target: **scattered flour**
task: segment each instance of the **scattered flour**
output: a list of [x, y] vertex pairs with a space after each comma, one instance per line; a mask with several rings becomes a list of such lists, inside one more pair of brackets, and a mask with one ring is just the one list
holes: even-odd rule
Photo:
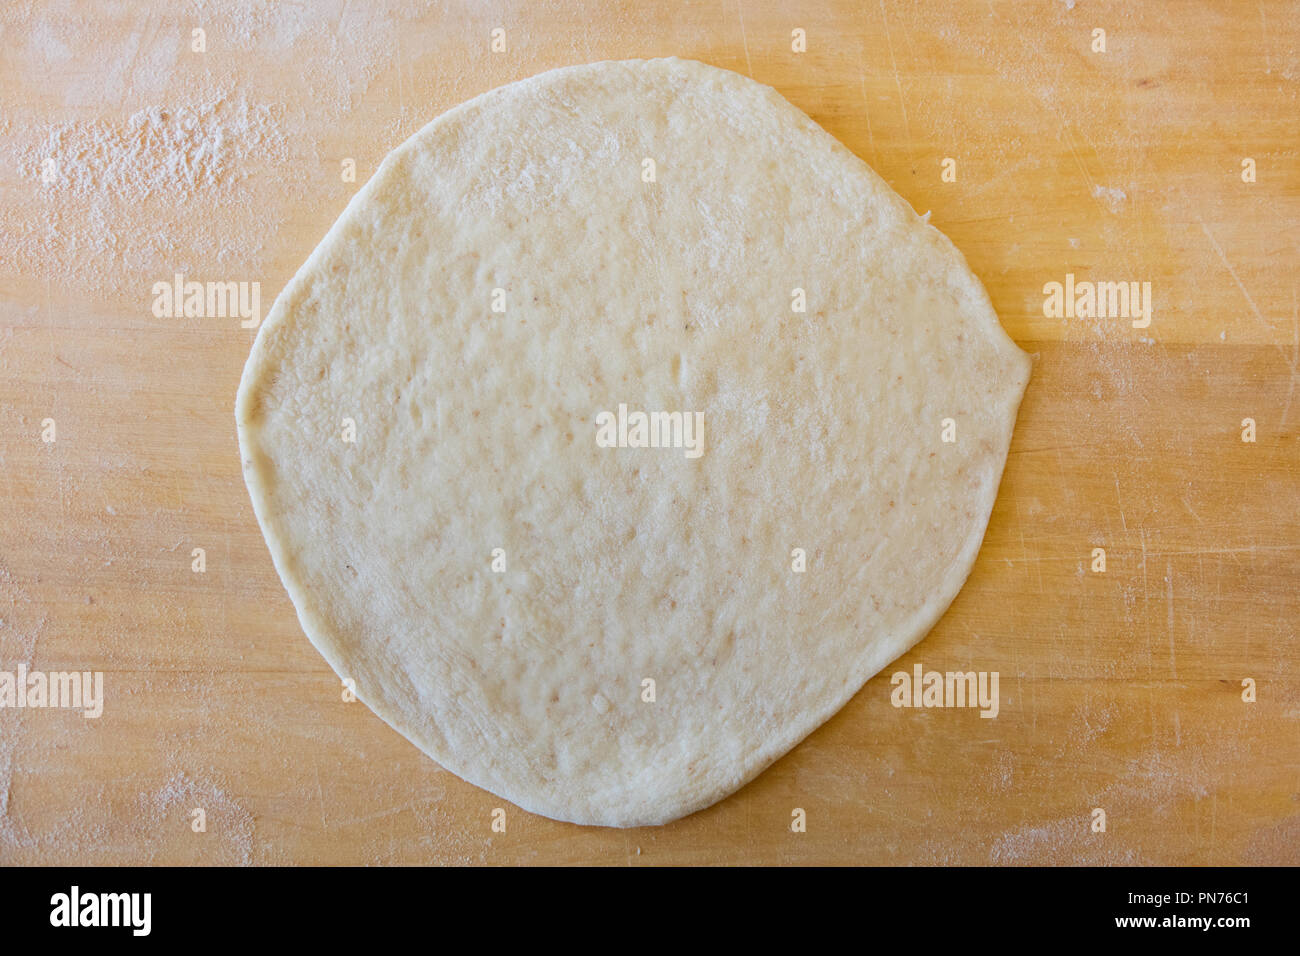
[[50, 190], [63, 190], [77, 199], [91, 199], [104, 192], [130, 204], [161, 196], [183, 202], [203, 190], [211, 190], [228, 181], [238, 181], [247, 175], [247, 164], [255, 153], [277, 158], [284, 156], [284, 135], [271, 107], [216, 100], [172, 110], [156, 106], [134, 112], [120, 125], [104, 121], [59, 124], [50, 128], [44, 141], [35, 146], [19, 146], [19, 169], [25, 177], [41, 180], [43, 162], [50, 157], [58, 164], [52, 183], [41, 183]]
[[[99, 292], [140, 293], [139, 275], [164, 276], [176, 269], [248, 268], [278, 221], [273, 209], [253, 201], [243, 186], [250, 174], [288, 159], [288, 146], [277, 106], [251, 103], [239, 96], [215, 96], [190, 105], [155, 106], [135, 111], [121, 120], [74, 121], [26, 128], [6, 145], [7, 160], [29, 192], [0, 212], [0, 254], [19, 272], [46, 279], [82, 283]], [[212, 228], [214, 218], [226, 218], [226, 229]]]
[[1092, 196], [1103, 201], [1112, 212], [1116, 212], [1128, 197], [1126, 191], [1117, 187], [1105, 187], [1094, 184], [1091, 191]]
[[[0, 28], [12, 57], [10, 71], [27, 78], [29, 89], [0, 89], [0, 260], [10, 277], [100, 300], [144, 299], [152, 282], [180, 271], [201, 278], [258, 279], [266, 269], [267, 251], [296, 209], [320, 194], [325, 152], [346, 132], [345, 120], [382, 71], [389, 67], [409, 3], [288, 5], [251, 0], [210, 8], [205, 4], [179, 5], [178, 21], [161, 27], [139, 20], [127, 43], [105, 46], [100, 20], [61, 13], [21, 0], [0, 10]], [[59, 90], [58, 107], [34, 106], [31, 91], [51, 86]], [[206, 53], [190, 50], [191, 26], [206, 30]], [[263, 67], [287, 63], [292, 50], [293, 71]], [[119, 12], [114, 18], [129, 28], [132, 15]], [[373, 144], [381, 156], [396, 142]]]
[[[176, 834], [167, 843], [188, 842], [191, 846], [190, 856], [197, 862], [216, 865], [249, 865], [252, 861], [255, 824], [251, 815], [220, 788], [209, 782], [196, 781], [184, 773], [176, 773], [156, 791], [141, 795], [137, 825], [157, 840], [159, 834]], [[205, 813], [205, 832], [195, 833], [192, 828], [192, 813], [197, 807]]]

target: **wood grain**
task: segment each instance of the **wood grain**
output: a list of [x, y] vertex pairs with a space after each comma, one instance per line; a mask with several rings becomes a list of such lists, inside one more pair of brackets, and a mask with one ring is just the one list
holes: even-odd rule
[[[37, 5], [4, 14], [0, 132], [15, 140], [46, 124], [122, 120], [145, 105], [177, 105], [204, 78], [251, 102], [275, 104], [288, 135], [282, 156], [251, 162], [239, 184], [242, 205], [215, 206], [201, 193], [184, 210], [214, 234], [245, 239], [221, 262], [193, 244], [86, 277], [72, 259], [0, 266], [0, 667], [104, 670], [108, 697], [99, 721], [60, 711], [0, 710], [0, 863], [182, 863], [1300, 863], [1300, 461], [1297, 116], [1300, 10], [1295, 3], [1224, 4], [830, 3], [444, 5], [416, 14], [398, 8], [382, 23], [341, 3], [206, 17], [207, 60], [185, 51], [194, 21], [161, 1], [75, 17]], [[339, 682], [303, 636], [259, 534], [241, 478], [231, 409], [252, 334], [229, 320], [154, 318], [149, 287], [176, 272], [262, 282], [264, 309], [358, 188], [338, 177], [340, 157], [355, 157], [361, 182], [390, 148], [429, 119], [475, 93], [563, 64], [655, 54], [693, 57], [773, 85], [876, 169], [965, 252], [1012, 336], [1037, 358], [985, 545], [967, 586], [929, 638], [865, 687], [840, 713], [738, 794], [675, 825], [634, 831], [584, 829], [531, 816], [443, 771], [363, 707], [342, 702]], [[994, 721], [969, 710], [895, 710], [888, 675], [915, 665], [999, 671], [1003, 704]], [[1153, 325], [1044, 318], [1042, 286], [1071, 272], [1081, 279], [1151, 281], [1156, 305]], [[0, 197], [14, 215], [39, 224], [47, 203], [27, 170], [0, 168]], [[143, 203], [134, 226], [187, 237], [186, 225]], [[489, 52], [490, 29], [507, 28], [508, 53]], [[491, 833], [491, 810], [506, 805], [507, 833]], [[808, 811], [808, 832], [790, 832], [791, 808]], [[808, 52], [790, 52], [791, 29], [807, 30]], [[1107, 573], [1088, 570], [1095, 547], [1107, 549]], [[207, 833], [190, 831], [192, 808], [207, 810]], [[206, 549], [207, 572], [191, 572], [192, 548]], [[940, 180], [943, 158], [957, 159], [957, 182]], [[44, 418], [57, 419], [57, 442], [40, 441]], [[1106, 29], [1107, 52], [1090, 51], [1093, 28]], [[1258, 702], [1242, 702], [1242, 679], [1257, 681]], [[1256, 160], [1257, 182], [1241, 181], [1242, 158]], [[1107, 811], [1106, 833], [1088, 827], [1095, 807]], [[1257, 442], [1240, 440], [1245, 417], [1257, 422]], [[362, 29], [385, 40], [366, 58]], [[72, 235], [104, 224], [59, 221]]]

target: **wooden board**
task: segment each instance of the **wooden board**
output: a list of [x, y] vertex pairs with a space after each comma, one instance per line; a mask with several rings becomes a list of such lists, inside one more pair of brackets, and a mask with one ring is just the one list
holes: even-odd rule
[[[1300, 596], [1300, 286], [1300, 188], [1296, 139], [1300, 14], [1296, 3], [1222, 4], [829, 3], [743, 2], [712, 4], [448, 4], [423, 12], [364, 4], [268, 5], [195, 19], [174, 3], [150, 2], [102, 12], [15, 8], [0, 15], [0, 476], [0, 669], [103, 670], [106, 704], [97, 721], [64, 710], [0, 709], [0, 861], [7, 863], [1045, 863], [1240, 864], [1300, 862]], [[934, 631], [792, 752], [729, 800], [667, 827], [629, 831], [585, 829], [532, 816], [446, 773], [363, 707], [343, 702], [339, 682], [302, 634], [255, 523], [241, 476], [231, 408], [252, 333], [231, 318], [156, 318], [151, 285], [172, 277], [261, 282], [263, 311], [383, 156], [424, 122], [478, 92], [564, 64], [656, 54], [693, 57], [769, 83], [858, 154], [955, 241], [986, 285], [1007, 330], [1036, 360], [996, 507], [972, 578]], [[992, 721], [963, 709], [894, 709], [889, 673], [924, 668], [999, 671], [1002, 709]], [[1152, 283], [1153, 324], [1045, 317], [1043, 285], [1075, 277]], [[791, 832], [793, 808], [807, 811], [807, 833]], [[506, 29], [506, 53], [490, 51], [493, 28]], [[507, 809], [506, 833], [490, 831], [495, 807]], [[792, 29], [806, 30], [807, 52], [791, 52]], [[1091, 571], [1093, 548], [1106, 549], [1106, 573]], [[193, 809], [206, 811], [206, 832], [192, 832]], [[956, 160], [956, 182], [942, 180], [943, 159]], [[344, 159], [355, 160], [358, 183], [342, 179]], [[1242, 442], [1244, 418], [1256, 422], [1256, 441]]]

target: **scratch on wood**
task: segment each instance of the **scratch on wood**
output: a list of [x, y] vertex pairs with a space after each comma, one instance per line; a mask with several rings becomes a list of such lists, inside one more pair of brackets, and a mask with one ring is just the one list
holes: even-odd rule
[[1141, 558], [1141, 566], [1143, 585], [1143, 598], [1145, 602], [1149, 598], [1149, 594], [1147, 572], [1147, 559], [1146, 536], [1145, 530], [1140, 530], [1140, 536]]
[[888, 16], [883, 1], [880, 0], [880, 8], [895, 81], [909, 149], [909, 156], [912, 143], [912, 138], [910, 132], [910, 124], [901, 86], [900, 78], [893, 47], [891, 33], [889, 27]]
[[1122, 495], [1120, 491], [1119, 483], [1117, 474], [1113, 473], [1115, 487], [1119, 509], [1123, 530], [1127, 533], [1127, 525], [1122, 504]]
[[322, 829], [328, 829], [325, 806], [325, 802], [323, 798], [323, 790], [321, 785], [319, 769], [313, 760], [313, 769], [315, 776], [316, 787], [319, 807], [321, 816], [321, 821]]
[[[1223, 250], [1208, 229], [1203, 220], [1197, 219], [1202, 231], [1227, 270], [1230, 276], [1248, 303], [1252, 313], [1256, 319], [1271, 335], [1273, 328], [1263, 316], [1253, 298], [1240, 279]], [[1276, 343], [1272, 343], [1281, 352], [1281, 346]], [[1293, 366], [1293, 375], [1295, 370]]]
[[858, 54], [860, 87], [864, 104], [864, 116], [868, 130], [869, 143], [872, 155], [872, 166], [878, 166], [878, 157], [876, 151], [872, 126], [870, 118], [871, 106], [868, 96], [865, 80], [866, 66], [862, 51], [860, 48]]
[[1300, 304], [1297, 300], [1297, 290], [1293, 284], [1293, 344], [1292, 357], [1289, 362], [1291, 376], [1285, 405], [1280, 420], [1280, 426], [1285, 427], [1287, 423], [1296, 385], [1297, 375], [1297, 370], [1300, 366]]
[[1178, 676], [1177, 669], [1174, 630], [1174, 595], [1172, 579], [1172, 566], [1167, 561], [1165, 578], [1166, 588], [1167, 612], [1167, 624], [1171, 673], [1175, 680]]
[[738, 1], [737, 6], [737, 10], [742, 36], [742, 42], [745, 54], [747, 71], [752, 78], [753, 71], [747, 41], [746, 31], [744, 21], [742, 4]]
[[1094, 178], [1088, 171], [1081, 159], [1075, 147], [1068, 123], [1062, 125], [1065, 141], [1074, 159], [1090, 188], [1089, 193], [1098, 207], [1105, 210], [1104, 205], [1097, 190], [1098, 185]]
[[1193, 516], [1199, 524], [1204, 525], [1204, 521], [1201, 517], [1195, 510], [1186, 496], [1183, 496], [1180, 500], [1189, 514]]

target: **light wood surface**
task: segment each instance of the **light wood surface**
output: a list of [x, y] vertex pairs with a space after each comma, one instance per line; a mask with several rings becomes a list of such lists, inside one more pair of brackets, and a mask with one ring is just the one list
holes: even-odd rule
[[[786, 3], [445, 5], [380, 15], [343, 3], [269, 5], [200, 17], [163, 1], [101, 11], [21, 4], [0, 16], [0, 132], [12, 161], [0, 168], [6, 222], [54, 232], [9, 235], [0, 280], [0, 669], [103, 670], [107, 703], [98, 721], [57, 710], [0, 710], [0, 863], [181, 863], [1300, 863], [1300, 401], [1298, 104], [1300, 9], [1295, 3]], [[446, 108], [500, 84], [565, 64], [657, 54], [697, 58], [770, 84], [841, 140], [954, 240], [986, 285], [1006, 329], [1036, 359], [997, 503], [975, 571], [947, 615], [918, 647], [874, 679], [835, 717], [738, 794], [675, 825], [632, 831], [585, 829], [532, 816], [442, 770], [363, 707], [342, 701], [340, 683], [303, 635], [258, 531], [242, 480], [231, 410], [252, 334], [232, 319], [156, 319], [150, 286], [173, 275], [262, 282], [263, 311], [387, 151]], [[206, 90], [271, 111], [255, 145], [217, 188], [200, 181], [190, 196], [149, 195], [106, 224], [94, 192], [43, 191], [29, 164], [48, 145], [43, 126], [100, 123], [117, 130], [139, 109], [181, 109]], [[1001, 714], [893, 708], [888, 675], [914, 666], [1000, 672]], [[1153, 324], [1044, 318], [1044, 282], [1083, 279], [1152, 282]], [[343, 157], [356, 159], [358, 184], [340, 180]], [[489, 51], [495, 26], [506, 28], [507, 53]], [[206, 52], [189, 51], [192, 28], [206, 29]], [[807, 833], [790, 832], [794, 807], [807, 811]], [[1090, 572], [1092, 549], [1106, 549], [1107, 572]], [[506, 833], [490, 831], [495, 807], [507, 809]], [[807, 31], [807, 52], [791, 52], [792, 29]], [[957, 182], [941, 181], [943, 158], [957, 160]], [[191, 831], [192, 809], [206, 810], [207, 832]], [[1243, 418], [1257, 422], [1257, 442], [1241, 441]], [[206, 572], [192, 572], [192, 549], [205, 548]], [[1105, 809], [1106, 832], [1091, 832], [1093, 808]], [[1107, 52], [1092, 52], [1094, 28], [1106, 30]], [[1245, 157], [1256, 160], [1257, 182], [1242, 182]], [[40, 440], [45, 418], [57, 422], [57, 441]], [[1242, 701], [1244, 678], [1257, 682], [1257, 702]]]

